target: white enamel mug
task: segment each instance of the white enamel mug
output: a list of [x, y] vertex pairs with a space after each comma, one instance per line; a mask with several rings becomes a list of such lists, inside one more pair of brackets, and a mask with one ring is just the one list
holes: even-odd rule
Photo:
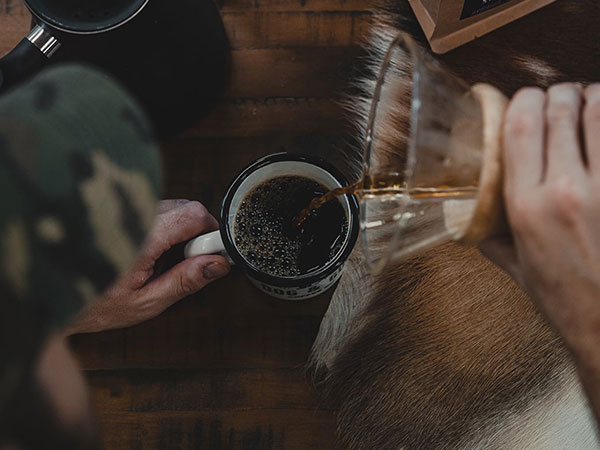
[[220, 218], [220, 230], [190, 240], [185, 248], [185, 258], [206, 254], [221, 254], [246, 273], [250, 281], [262, 291], [274, 297], [289, 300], [300, 300], [312, 298], [324, 292], [339, 280], [342, 274], [345, 262], [349, 256], [356, 242], [359, 233], [358, 206], [356, 198], [351, 194], [338, 198], [347, 217], [348, 225], [342, 246], [332, 260], [317, 270], [297, 276], [283, 277], [271, 275], [255, 268], [238, 250], [235, 244], [234, 222], [239, 206], [249, 192], [259, 185], [273, 178], [284, 176], [300, 176], [312, 179], [329, 189], [334, 189], [347, 185], [347, 180], [335, 167], [320, 158], [312, 156], [286, 153], [276, 153], [260, 159], [242, 171], [236, 178], [228, 190], [222, 203]]

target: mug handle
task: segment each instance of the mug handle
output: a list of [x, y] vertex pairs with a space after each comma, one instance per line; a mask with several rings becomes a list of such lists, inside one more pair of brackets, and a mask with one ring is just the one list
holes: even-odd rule
[[184, 257], [187, 259], [196, 256], [212, 254], [220, 254], [228, 260], [232, 265], [234, 263], [227, 253], [223, 243], [220, 231], [217, 230], [210, 233], [196, 237], [187, 243], [184, 249]]
[[61, 43], [45, 28], [39, 25], [35, 25], [28, 35], [18, 43], [14, 49], [0, 60], [0, 91], [4, 91], [8, 88], [34, 73], [42, 67], [47, 64], [48, 61], [60, 47]]

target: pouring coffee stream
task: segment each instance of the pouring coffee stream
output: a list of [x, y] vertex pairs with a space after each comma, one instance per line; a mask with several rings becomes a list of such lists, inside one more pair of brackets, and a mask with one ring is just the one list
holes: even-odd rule
[[309, 205], [293, 218], [293, 222], [296, 226], [300, 227], [308, 217], [328, 202], [344, 195], [355, 195], [360, 199], [374, 199], [385, 196], [403, 196], [411, 199], [434, 200], [454, 198], [454, 199], [471, 197], [475, 188], [446, 186], [440, 186], [428, 188], [422, 187], [418, 187], [409, 189], [401, 174], [396, 174], [383, 175], [376, 177], [365, 177], [350, 185], [332, 190], [321, 196], [313, 198]]

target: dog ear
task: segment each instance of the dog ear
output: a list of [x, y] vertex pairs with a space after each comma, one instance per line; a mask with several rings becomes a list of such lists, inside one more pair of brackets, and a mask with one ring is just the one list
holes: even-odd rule
[[364, 315], [376, 280], [370, 275], [361, 248], [357, 245], [346, 264], [346, 269], [336, 289], [320, 327], [318, 335], [313, 345], [308, 365], [308, 370], [315, 382], [319, 383], [324, 379], [334, 363], [343, 344], [352, 339], [351, 335], [357, 335], [364, 324]]

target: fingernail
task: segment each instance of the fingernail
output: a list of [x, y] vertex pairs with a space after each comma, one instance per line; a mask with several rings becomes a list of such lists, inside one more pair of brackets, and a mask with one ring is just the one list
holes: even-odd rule
[[228, 273], [228, 268], [222, 264], [217, 262], [213, 262], [203, 267], [203, 278], [210, 280], [220, 278], [224, 276]]

